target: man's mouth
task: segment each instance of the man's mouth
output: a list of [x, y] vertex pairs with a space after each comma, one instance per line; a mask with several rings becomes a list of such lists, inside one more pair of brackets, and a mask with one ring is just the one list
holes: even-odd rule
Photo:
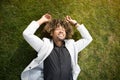
[[59, 37], [63, 37], [65, 35], [62, 34], [58, 34]]

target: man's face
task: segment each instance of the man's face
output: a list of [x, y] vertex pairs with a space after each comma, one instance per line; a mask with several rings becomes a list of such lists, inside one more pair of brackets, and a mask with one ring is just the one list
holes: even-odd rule
[[66, 30], [62, 27], [60, 26], [56, 28], [51, 34], [51, 36], [52, 36], [54, 40], [58, 40], [63, 41], [65, 39], [66, 35]]

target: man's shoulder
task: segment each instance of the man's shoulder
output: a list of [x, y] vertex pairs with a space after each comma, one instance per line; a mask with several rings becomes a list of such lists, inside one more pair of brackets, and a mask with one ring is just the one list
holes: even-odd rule
[[65, 43], [74, 43], [76, 41], [73, 39], [65, 39]]
[[53, 40], [45, 37], [41, 40], [43, 40], [43, 42], [47, 43], [51, 43]]
[[51, 40], [48, 38], [44, 37], [43, 40]]
[[51, 42], [52, 40], [48, 38], [44, 37], [42, 40], [45, 42]]

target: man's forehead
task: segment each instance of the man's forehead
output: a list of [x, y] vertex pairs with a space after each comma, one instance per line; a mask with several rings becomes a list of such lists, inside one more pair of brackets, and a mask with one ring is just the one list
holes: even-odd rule
[[60, 25], [58, 26], [54, 29], [59, 28], [64, 28], [65, 30], [65, 27]]

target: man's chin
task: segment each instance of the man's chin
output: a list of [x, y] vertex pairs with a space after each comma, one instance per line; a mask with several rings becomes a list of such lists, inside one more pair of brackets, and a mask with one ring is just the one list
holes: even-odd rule
[[64, 38], [57, 38], [61, 41], [64, 41], [66, 39]]

